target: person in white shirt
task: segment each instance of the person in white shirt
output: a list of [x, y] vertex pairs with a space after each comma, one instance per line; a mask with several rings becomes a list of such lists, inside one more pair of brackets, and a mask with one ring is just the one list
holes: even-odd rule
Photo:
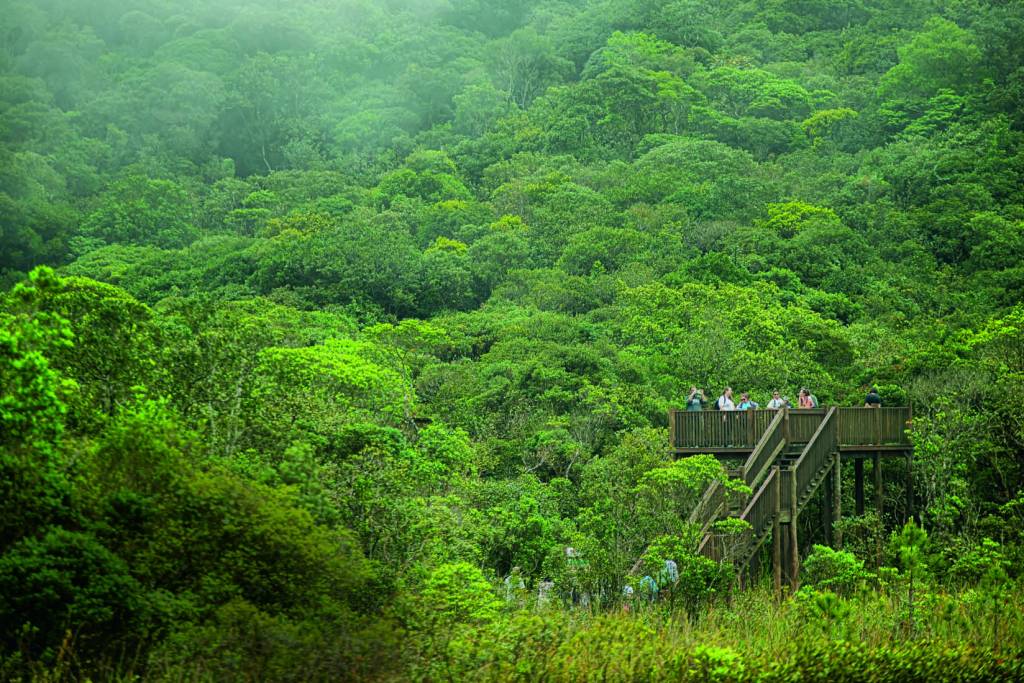
[[726, 387], [717, 401], [717, 406], [720, 411], [734, 411], [736, 408], [732, 398], [733, 393], [731, 387]]
[[767, 408], [775, 410], [780, 409], [786, 406], [786, 401], [780, 397], [780, 392], [776, 389], [772, 394], [772, 398], [767, 404]]

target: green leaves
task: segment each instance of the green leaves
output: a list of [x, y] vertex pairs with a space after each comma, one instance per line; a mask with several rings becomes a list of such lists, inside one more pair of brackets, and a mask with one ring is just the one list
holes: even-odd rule
[[248, 421], [267, 438], [276, 440], [295, 432], [323, 438], [335, 433], [345, 425], [372, 419], [388, 424], [399, 424], [403, 417], [403, 381], [398, 373], [371, 360], [376, 350], [371, 344], [347, 340], [329, 340], [321, 346], [301, 348], [268, 348], [259, 353], [254, 371]]
[[880, 81], [880, 94], [884, 97], [923, 97], [934, 95], [940, 88], [947, 87], [961, 92], [976, 80], [982, 56], [972, 34], [946, 19], [933, 17], [926, 23], [924, 32], [916, 35], [909, 43], [899, 50], [900, 64], [890, 69]]
[[900, 561], [904, 569], [911, 574], [922, 566], [924, 545], [928, 537], [924, 529], [917, 526], [913, 520], [909, 520], [904, 526], [898, 538]]
[[147, 178], [143, 176], [132, 176], [112, 185], [100, 199], [99, 207], [86, 218], [82, 229], [85, 236], [109, 243], [152, 245], [166, 248], [184, 247], [198, 237], [198, 232], [193, 226], [193, 203], [187, 192], [174, 181]]
[[849, 596], [863, 589], [867, 581], [875, 576], [864, 568], [864, 560], [858, 558], [851, 552], [832, 549], [826, 546], [814, 545], [811, 553], [804, 561], [801, 567], [801, 582], [803, 586], [827, 590], [841, 596]]

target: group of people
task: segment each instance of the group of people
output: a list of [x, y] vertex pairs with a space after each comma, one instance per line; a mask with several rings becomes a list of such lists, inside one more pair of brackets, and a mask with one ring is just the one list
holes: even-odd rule
[[[784, 408], [810, 409], [819, 407], [818, 399], [805, 386], [799, 390], [796, 407], [786, 396], [781, 396], [778, 390], [773, 390], [771, 400], [766, 404], [767, 409], [776, 410]], [[734, 401], [732, 387], [726, 387], [721, 395], [712, 405], [713, 409], [723, 411], [737, 411], [759, 409], [760, 405], [751, 399], [748, 392], [741, 392], [738, 404]], [[686, 411], [704, 411], [707, 401], [703, 391], [692, 385], [686, 401]], [[865, 399], [864, 407], [881, 407], [881, 398], [876, 387], [872, 387]]]
[[[777, 410], [783, 408], [793, 408], [806, 409], [819, 407], [818, 399], [805, 387], [799, 390], [797, 406], [793, 405], [787, 396], [782, 396], [778, 390], [773, 390], [771, 400], [766, 404], [767, 409]], [[760, 404], [752, 400], [748, 392], [742, 392], [738, 403], [733, 399], [734, 394], [731, 387], [726, 387], [721, 395], [712, 405], [713, 409], [722, 411], [751, 410], [760, 408]], [[686, 411], [699, 411], [704, 410], [707, 401], [703, 391], [695, 386], [692, 386], [686, 401]]]
[[[642, 577], [637, 585], [641, 599], [650, 602], [658, 601], [659, 596], [671, 591], [676, 587], [679, 581], [678, 564], [673, 560], [669, 559], [664, 561], [664, 565], [656, 578], [648, 574]], [[636, 592], [632, 585], [626, 584], [623, 589], [623, 610], [629, 612]]]
[[[580, 573], [587, 565], [586, 561], [578, 551], [571, 547], [564, 547], [566, 564], [565, 585], [559, 591], [551, 577], [545, 577], [536, 584], [536, 606], [542, 607], [551, 603], [553, 598], [559, 598], [565, 605], [586, 609], [591, 607], [591, 594], [580, 588]], [[654, 602], [665, 596], [670, 595], [678, 584], [680, 576], [677, 563], [673, 559], [664, 560], [660, 570], [644, 576], [634, 583], [628, 583], [622, 588], [621, 599], [625, 610], [629, 611], [635, 597], [647, 602]], [[519, 566], [515, 566], [503, 580], [505, 600], [510, 603], [522, 601], [528, 597], [526, 580]], [[603, 602], [601, 591], [597, 601]]]

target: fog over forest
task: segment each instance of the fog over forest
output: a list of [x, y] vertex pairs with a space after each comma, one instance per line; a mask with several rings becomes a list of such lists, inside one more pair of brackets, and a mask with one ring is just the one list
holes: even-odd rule
[[571, 681], [1002, 680], [1024, 679], [1024, 410], [1024, 168], [1024, 1], [1005, 0], [0, 0], [0, 681]]

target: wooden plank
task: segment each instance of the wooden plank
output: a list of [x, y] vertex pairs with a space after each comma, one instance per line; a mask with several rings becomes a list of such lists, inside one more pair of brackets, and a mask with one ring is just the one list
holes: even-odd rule
[[795, 471], [790, 478], [790, 520], [789, 524], [790, 532], [790, 546], [791, 594], [795, 594], [799, 586], [799, 554], [797, 533], [798, 515], [797, 477]]
[[905, 522], [910, 520], [915, 515], [914, 496], [913, 465], [912, 455], [908, 454], [906, 460], [906, 517]]
[[855, 489], [855, 515], [860, 516], [864, 514], [864, 460], [859, 458], [854, 461], [855, 471], [855, 481], [854, 485]]
[[698, 453], [748, 453], [758, 445], [769, 429], [774, 419], [781, 413], [783, 439], [788, 443], [808, 444], [831, 410], [839, 451], [847, 457], [851, 455], [890, 454], [903, 456], [912, 448], [906, 431], [911, 422], [912, 412], [909, 407], [879, 408], [844, 408], [802, 410], [710, 411], [690, 412], [673, 408], [670, 412], [670, 439], [674, 453], [679, 456]]
[[883, 484], [880, 458], [877, 454], [872, 458], [873, 464], [874, 486], [875, 507], [880, 519], [883, 513]]
[[833, 474], [833, 510], [834, 540], [835, 548], [842, 549], [842, 532], [838, 522], [841, 522], [842, 500], [842, 495], [841, 458], [838, 452], [834, 455]]
[[773, 528], [772, 532], [773, 542], [773, 559], [772, 563], [775, 595], [777, 599], [781, 599], [782, 585], [781, 531], [781, 479], [778, 466], [775, 467], [771, 476], [775, 476], [774, 483]]

